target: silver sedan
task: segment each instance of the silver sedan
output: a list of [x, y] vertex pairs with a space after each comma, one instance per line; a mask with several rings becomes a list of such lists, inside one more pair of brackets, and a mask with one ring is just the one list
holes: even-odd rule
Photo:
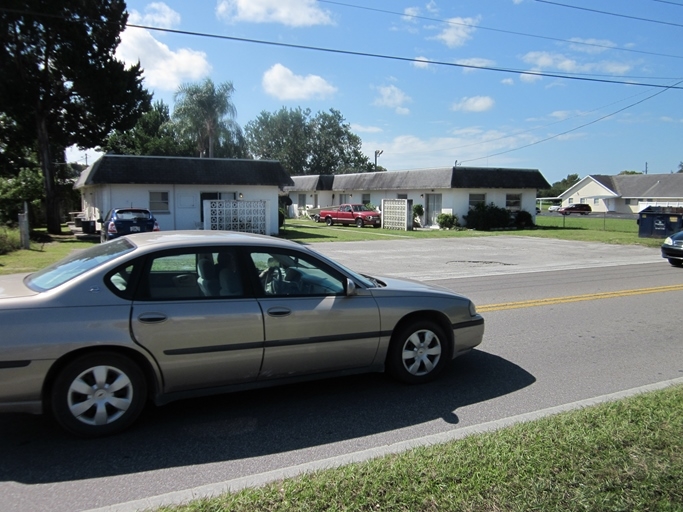
[[0, 412], [50, 413], [65, 430], [80, 436], [93, 437], [116, 433], [132, 424], [149, 401], [159, 405], [182, 398], [275, 385], [293, 381], [385, 370], [400, 381], [418, 384], [435, 378], [452, 359], [481, 344], [485, 322], [467, 297], [417, 282], [360, 275], [302, 245], [265, 236], [215, 231], [171, 231], [131, 235], [83, 250], [34, 274], [0, 276]]

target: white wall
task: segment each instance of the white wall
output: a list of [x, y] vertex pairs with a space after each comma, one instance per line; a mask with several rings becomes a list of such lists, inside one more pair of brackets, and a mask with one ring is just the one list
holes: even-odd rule
[[[81, 189], [82, 203], [87, 220], [96, 220], [105, 215], [113, 207], [131, 207], [149, 208], [149, 195], [150, 191], [168, 192], [169, 204], [168, 212], [153, 211], [162, 231], [190, 229], [196, 229], [201, 217], [200, 193], [207, 192], [236, 193], [238, 200], [241, 193], [244, 200], [266, 200], [270, 206], [268, 210], [269, 217], [267, 223], [271, 234], [278, 234], [278, 188], [274, 186], [270, 187], [221, 185], [126, 185], [118, 184], [112, 185], [87, 186]], [[101, 227], [98, 223], [97, 230]]]

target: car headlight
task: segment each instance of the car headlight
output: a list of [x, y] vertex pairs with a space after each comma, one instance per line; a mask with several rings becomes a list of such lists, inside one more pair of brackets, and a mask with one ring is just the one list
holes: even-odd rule
[[471, 316], [476, 316], [477, 314], [476, 307], [474, 303], [470, 301], [469, 306], [469, 312]]
[[671, 237], [667, 237], [664, 241], [664, 244], [667, 245], [674, 245]]

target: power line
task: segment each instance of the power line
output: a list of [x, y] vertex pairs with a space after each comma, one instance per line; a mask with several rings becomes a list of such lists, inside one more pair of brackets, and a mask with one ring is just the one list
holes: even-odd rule
[[[173, 29], [154, 27], [135, 24], [127, 24], [127, 27], [177, 34], [241, 42], [302, 50], [306, 50], [353, 56], [383, 59], [414, 63], [425, 64], [425, 60], [423, 59], [338, 49], [261, 40]], [[613, 80], [593, 78], [576, 74], [560, 74], [537, 71], [503, 68], [487, 66], [481, 66], [439, 61], [427, 61], [428, 64], [460, 68], [492, 71], [513, 74], [517, 74], [582, 81], [588, 82], [650, 87], [666, 89], [683, 89], [683, 87], [675, 87], [657, 84], [619, 80]]]
[[516, 148], [472, 159], [462, 161], [463, 163], [476, 161], [513, 152], [551, 140], [591, 125], [613, 116], [635, 106], [640, 104], [665, 92], [670, 88], [675, 88], [683, 82], [683, 81], [679, 81], [668, 88], [657, 92], [645, 98], [613, 112], [592, 121], [563, 132]]
[[502, 33], [518, 36], [540, 39], [578, 45], [594, 47], [605, 49], [656, 56], [672, 58], [683, 59], [683, 56], [679, 55], [666, 54], [606, 45], [581, 41], [575, 41], [552, 37], [494, 28], [442, 19], [403, 13], [387, 10], [345, 3], [332, 0], [316, 0], [319, 2], [357, 9], [394, 15], [402, 17], [418, 19], [442, 23], [446, 24]]
[[535, 0], [538, 2], [558, 6], [580, 10], [601, 14], [647, 22], [667, 25], [672, 26], [683, 27], [683, 24], [668, 22], [659, 20], [655, 20], [639, 17], [603, 11], [582, 7], [565, 4], [560, 3], [547, 0]]

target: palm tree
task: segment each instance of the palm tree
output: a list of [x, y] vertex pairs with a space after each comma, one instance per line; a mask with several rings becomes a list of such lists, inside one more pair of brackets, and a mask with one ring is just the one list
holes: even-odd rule
[[213, 158], [215, 145], [222, 140], [234, 141], [243, 139], [242, 130], [235, 120], [237, 110], [231, 100], [231, 96], [234, 92], [234, 88], [231, 82], [225, 82], [216, 87], [210, 78], [206, 78], [202, 83], [183, 84], [179, 87], [174, 96], [175, 104], [173, 118], [181, 135], [195, 141], [199, 156]]

